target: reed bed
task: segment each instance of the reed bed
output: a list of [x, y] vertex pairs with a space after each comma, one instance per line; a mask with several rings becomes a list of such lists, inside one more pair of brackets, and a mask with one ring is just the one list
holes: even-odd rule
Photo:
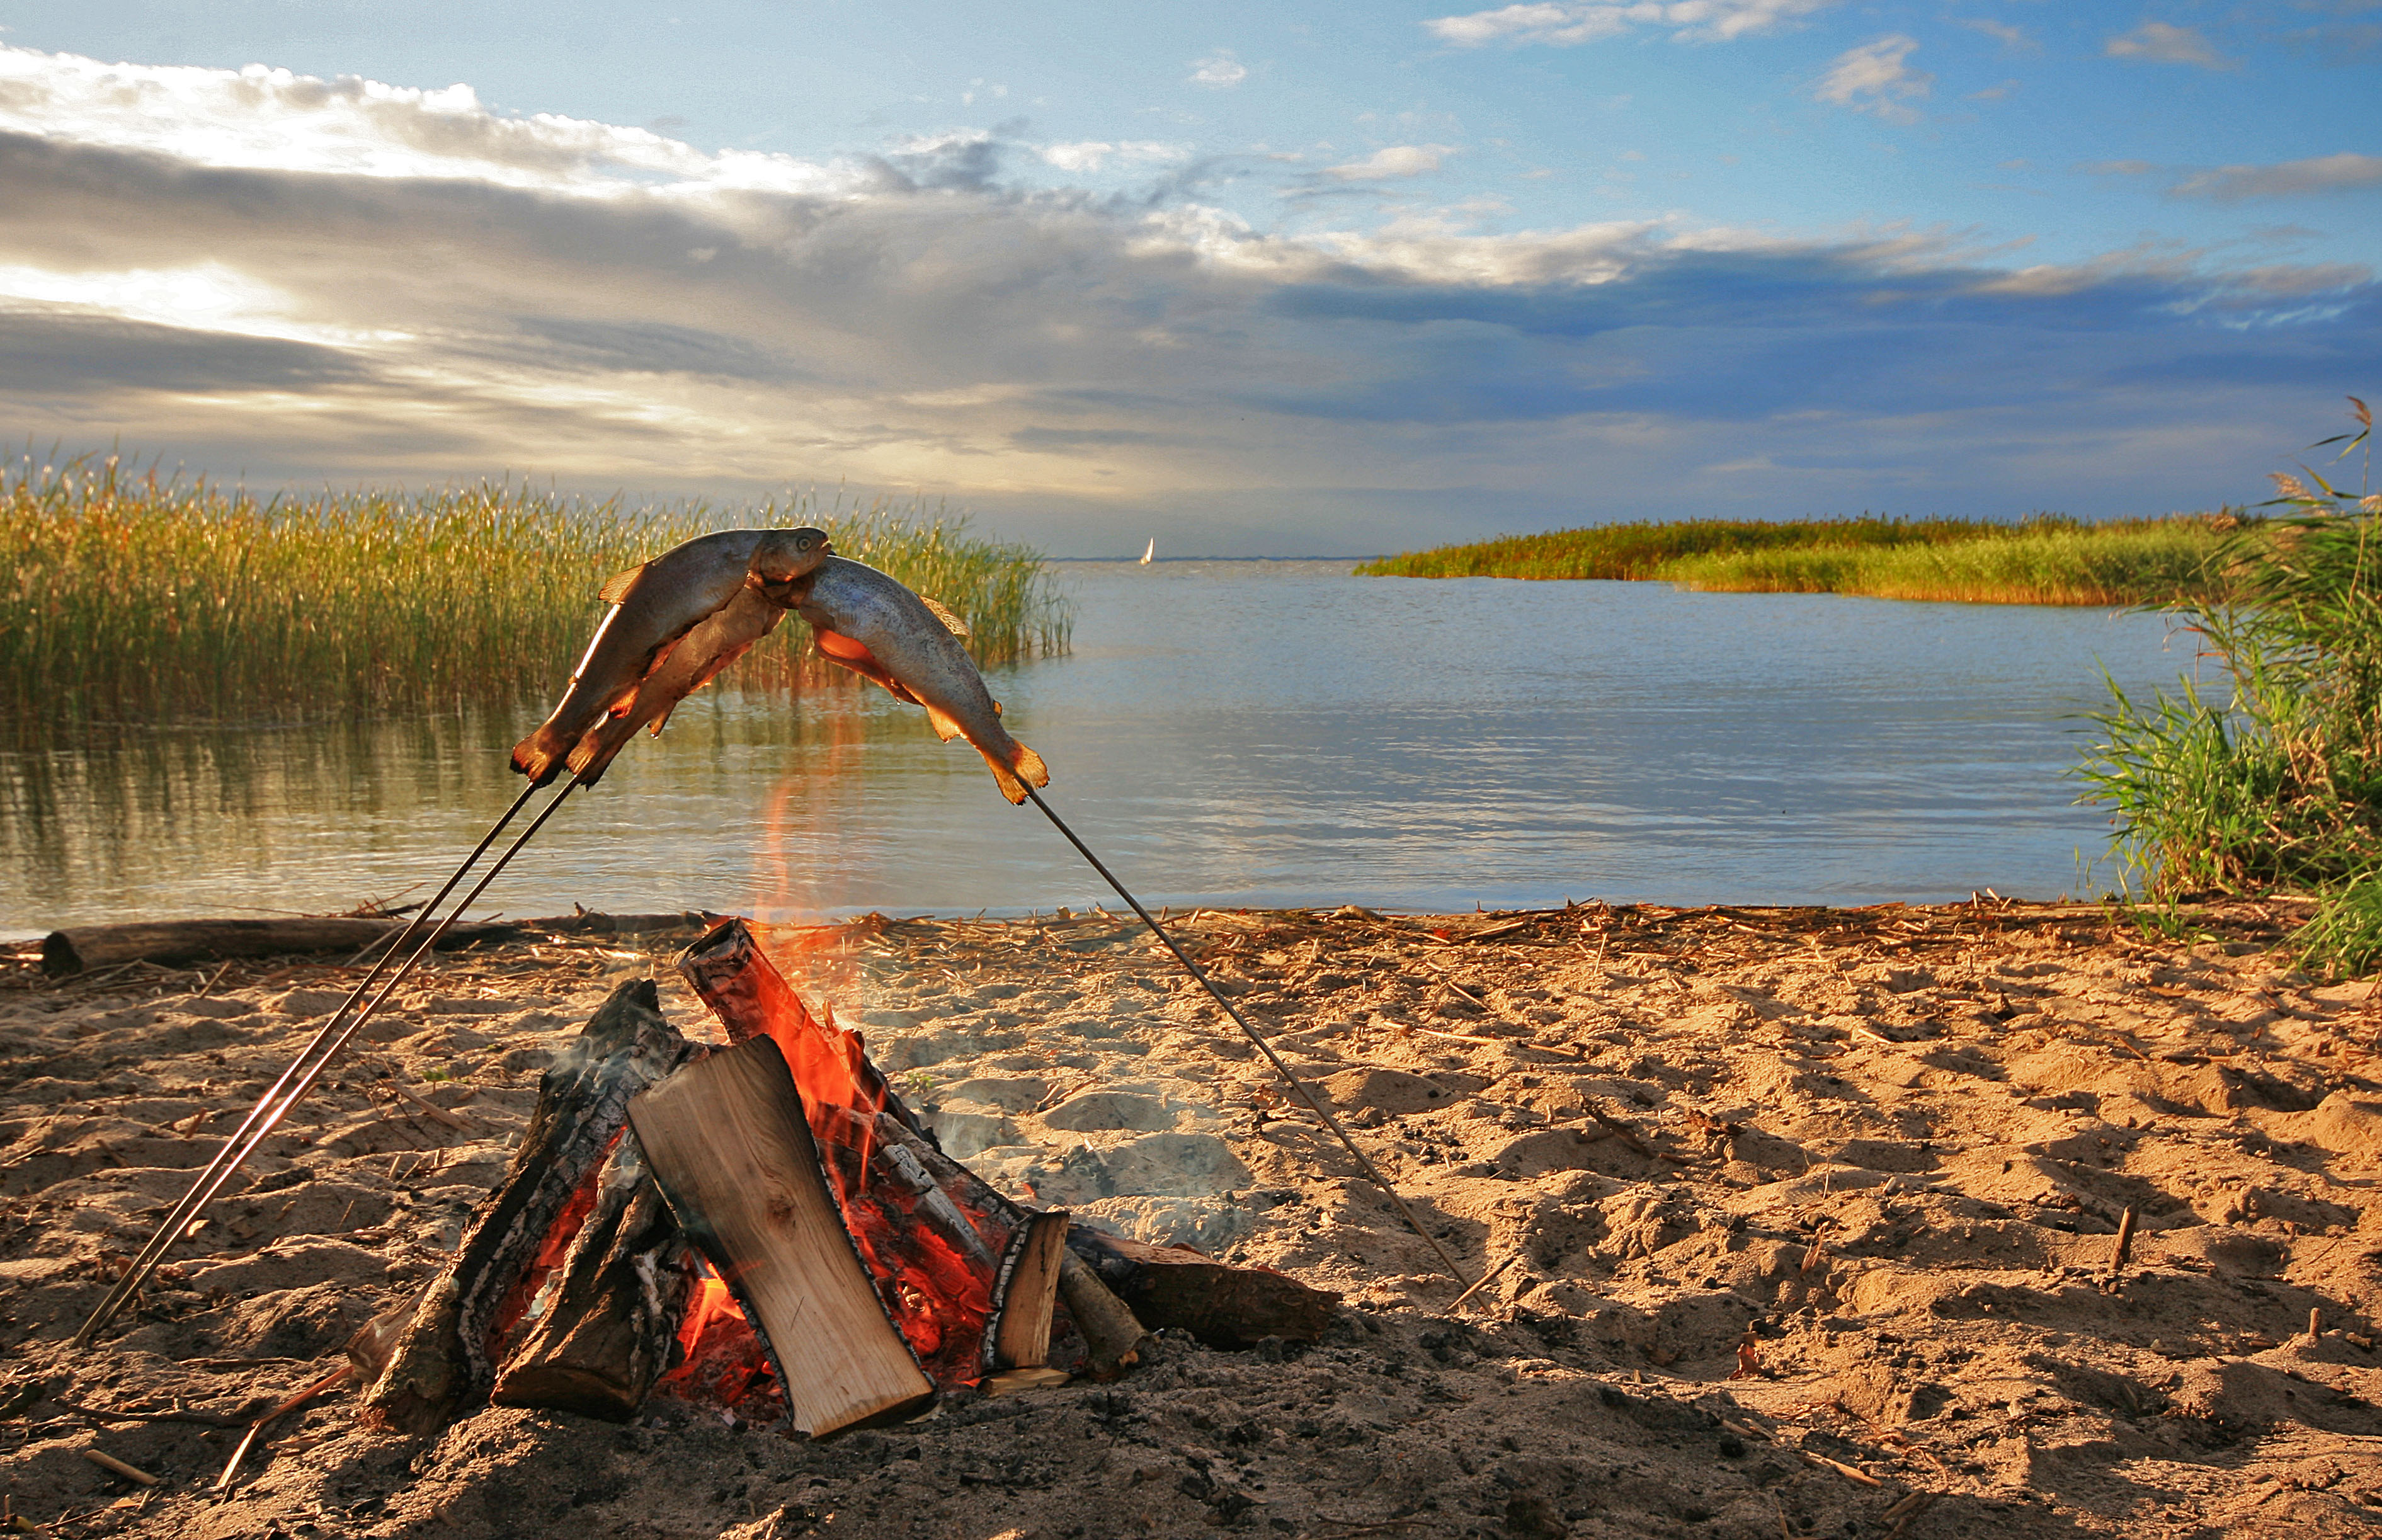
[[2208, 561], [2241, 521], [2229, 511], [2089, 525], [2060, 515], [2041, 515], [2015, 524], [1968, 520], [1871, 518], [1771, 523], [1710, 520], [1636, 523], [1521, 536], [1385, 558], [1357, 568], [1365, 575], [1668, 581], [1693, 588], [1744, 592], [1829, 592], [1902, 599], [2085, 605], [2130, 604], [2168, 600], [2206, 593]]
[[[2229, 541], [2217, 559], [2228, 578], [2222, 598], [2179, 607], [2231, 685], [2222, 699], [2189, 683], [2141, 703], [2114, 689], [2111, 709], [2095, 716], [2106, 734], [2079, 767], [2090, 797], [2113, 807], [2119, 866], [2149, 899], [2168, 906], [2205, 894], [2295, 892], [2316, 898], [2316, 908], [2291, 941], [2305, 966], [2333, 975], [2364, 973], [2382, 962], [2382, 497], [2341, 491], [2312, 472], [2276, 477], [2290, 515]], [[2368, 444], [2370, 415], [2358, 402], [2359, 433], [2345, 438], [2344, 455]]]
[[[114, 455], [41, 461], [28, 454], [0, 467], [0, 716], [19, 730], [125, 721], [252, 720], [518, 703], [556, 694], [603, 610], [595, 594], [605, 578], [696, 535], [726, 527], [816, 524], [829, 530], [839, 552], [877, 566], [957, 610], [972, 625], [971, 650], [988, 667], [1067, 650], [1072, 610], [1037, 551], [971, 535], [964, 521], [885, 502], [848, 507], [798, 495], [746, 507], [695, 504], [633, 510], [497, 483], [418, 494], [366, 489], [260, 500], [234, 488], [130, 471]], [[791, 619], [721, 680], [728, 686], [797, 689], [855, 677], [818, 659], [801, 622]]]

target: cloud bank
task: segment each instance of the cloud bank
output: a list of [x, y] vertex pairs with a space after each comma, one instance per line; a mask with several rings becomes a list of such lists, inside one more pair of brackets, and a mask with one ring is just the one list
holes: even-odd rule
[[[1111, 551], [1162, 515], [1185, 549], [1363, 552], [1508, 529], [1663, 513], [2143, 511], [2238, 496], [2382, 364], [2376, 284], [2363, 268], [2220, 270], [2177, 253], [2014, 271], [1976, 260], [1946, 237], [1896, 230], [1817, 240], [1640, 220], [1491, 235], [1423, 209], [1365, 227], [1269, 232], [1197, 202], [1197, 171], [1161, 144], [1032, 144], [1025, 129], [954, 131], [830, 162], [694, 147], [639, 129], [491, 113], [463, 88], [427, 92], [271, 72], [148, 68], [0, 50], [0, 417], [11, 437], [160, 452], [252, 482], [441, 481], [513, 471], [586, 489], [730, 495], [812, 483], [927, 491], [1062, 551]], [[1425, 144], [1345, 163], [1351, 178], [1416, 178], [1447, 151]], [[1153, 180], [1097, 190], [1046, 178], [1138, 163]]]
[[1679, 42], [1724, 42], [1780, 28], [1833, 6], [1839, 0], [1640, 0], [1627, 5], [1538, 2], [1428, 20], [1424, 27], [1443, 41], [1462, 47], [1497, 43], [1571, 46], [1622, 35], [1637, 29], [1664, 31]]

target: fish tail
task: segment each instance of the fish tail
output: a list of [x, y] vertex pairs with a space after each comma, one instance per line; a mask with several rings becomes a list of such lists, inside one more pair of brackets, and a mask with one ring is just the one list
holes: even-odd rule
[[510, 758], [511, 769], [532, 779], [533, 786], [543, 786], [552, 780], [561, 767], [562, 750], [549, 728], [543, 725], [515, 745]]
[[1041, 758], [1031, 749], [1013, 739], [1010, 745], [1013, 752], [1013, 761], [1006, 762], [992, 751], [978, 745], [1003, 795], [1013, 805], [1021, 805], [1028, 799], [1027, 785], [1043, 786], [1049, 784], [1049, 774]]

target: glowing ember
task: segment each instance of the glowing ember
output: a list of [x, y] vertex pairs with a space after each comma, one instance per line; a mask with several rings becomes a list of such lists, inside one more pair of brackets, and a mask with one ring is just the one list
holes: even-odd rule
[[755, 1423], [773, 1422], [782, 1411], [782, 1397], [767, 1355], [726, 1283], [706, 1272], [692, 1292], [678, 1335], [680, 1363], [656, 1382], [651, 1394], [731, 1412]]

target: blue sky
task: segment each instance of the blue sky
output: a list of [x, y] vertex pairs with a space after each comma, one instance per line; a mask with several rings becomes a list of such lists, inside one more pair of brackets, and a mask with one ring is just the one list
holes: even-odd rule
[[1672, 514], [2155, 512], [2252, 498], [2294, 448], [2338, 426], [2343, 393], [2381, 390], [2382, 0], [2127, 5], [1693, 0], [1627, 5], [1303, 6], [609, 5], [112, 5], [0, 7], [0, 424], [16, 441], [109, 442], [254, 482], [447, 482], [511, 470], [587, 490], [736, 497], [805, 483], [924, 493], [1069, 554], [1136, 548], [1152, 532], [1180, 550], [1357, 553], [1509, 529]]

